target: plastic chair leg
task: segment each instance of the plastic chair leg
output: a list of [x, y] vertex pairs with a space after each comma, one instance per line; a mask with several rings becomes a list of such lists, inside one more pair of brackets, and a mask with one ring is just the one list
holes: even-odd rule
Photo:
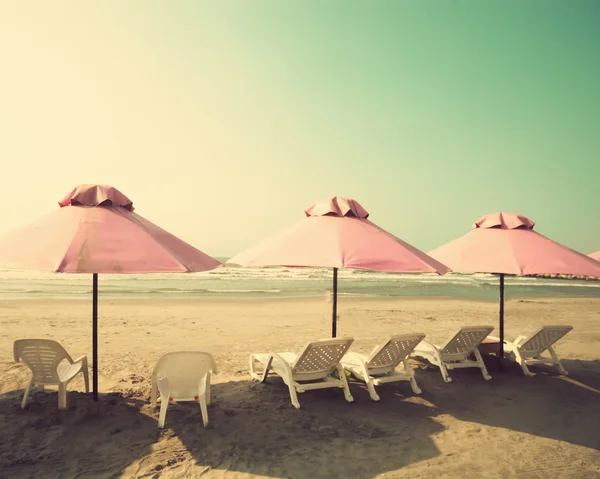
[[206, 404], [207, 406], [211, 404], [211, 386], [210, 384], [211, 374], [209, 371], [206, 376], [205, 383], [205, 392]]
[[162, 429], [164, 427], [168, 405], [169, 400], [168, 397], [161, 396], [161, 404], [158, 423], [158, 427]]
[[204, 427], [207, 427], [208, 423], [208, 414], [206, 398], [204, 395], [199, 397], [199, 403]]
[[88, 369], [86, 364], [83, 370], [84, 380], [85, 392], [88, 393], [89, 393], [89, 374]]
[[22, 409], [24, 409], [26, 405], [27, 400], [33, 383], [33, 377], [32, 377], [29, 382], [25, 390], [21, 405]]
[[67, 407], [67, 400], [66, 396], [67, 394], [66, 387], [66, 383], [65, 383], [60, 382], [58, 388], [58, 405], [59, 409], [66, 409]]

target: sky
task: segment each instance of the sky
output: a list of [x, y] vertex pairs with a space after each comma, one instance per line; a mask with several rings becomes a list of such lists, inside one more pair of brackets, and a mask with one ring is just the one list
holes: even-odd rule
[[136, 212], [213, 256], [231, 256], [304, 218], [303, 210], [319, 200], [336, 195], [356, 198], [369, 212], [372, 221], [425, 252], [468, 232], [473, 222], [486, 213], [505, 211], [520, 213], [536, 221], [536, 231], [587, 254], [600, 248], [600, 2], [593, 0], [434, 1], [290, 0], [192, 0], [22, 1], [0, 0], [0, 235], [58, 209], [57, 201], [79, 183], [100, 183], [115, 186], [133, 200]]

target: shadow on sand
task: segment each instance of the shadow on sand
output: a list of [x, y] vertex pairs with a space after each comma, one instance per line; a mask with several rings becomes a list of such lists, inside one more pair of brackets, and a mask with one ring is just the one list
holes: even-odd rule
[[91, 395], [77, 392], [68, 392], [68, 410], [58, 410], [57, 392], [33, 390], [25, 409], [20, 406], [23, 390], [8, 392], [0, 397], [0, 422], [2, 429], [0, 436], [0, 477], [54, 477], [58, 478], [89, 477], [117, 477], [119, 472], [135, 461], [147, 456], [157, 438], [156, 420], [140, 413], [143, 402], [116, 393], [102, 394], [98, 403], [92, 401]]
[[592, 424], [600, 424], [600, 361], [563, 360], [563, 364], [570, 376], [561, 376], [554, 367], [542, 365], [534, 366], [529, 369], [537, 375], [533, 377], [526, 377], [516, 363], [509, 361], [502, 372], [496, 359], [490, 358], [485, 360], [492, 380], [482, 380], [480, 372], [476, 369], [452, 371], [453, 383], [443, 384], [439, 372], [419, 370], [419, 379], [426, 397], [439, 408], [439, 412], [451, 415], [457, 419], [494, 427], [498, 427], [565, 442], [593, 449], [600, 450], [600, 435]]
[[379, 387], [380, 402], [371, 401], [364, 386], [352, 380], [351, 387], [356, 403], [348, 404], [339, 390], [312, 391], [298, 396], [303, 409], [297, 410], [291, 406], [286, 386], [277, 377], [262, 385], [245, 378], [213, 384], [213, 404], [209, 409], [209, 428], [203, 428], [198, 404], [186, 403], [169, 406], [165, 430], [157, 430], [158, 409], [149, 406], [149, 381], [144, 379], [133, 388], [105, 395], [95, 405], [89, 396], [79, 393], [69, 393], [70, 410], [58, 411], [56, 393], [34, 393], [26, 410], [20, 410], [20, 392], [12, 392], [0, 398], [0, 416], [3, 432], [0, 436], [0, 469], [5, 477], [45, 476], [51, 469], [53, 477], [179, 477], [218, 476], [226, 471], [260, 476], [297, 478], [344, 477], [368, 478], [442, 455], [431, 437], [445, 430], [443, 416], [448, 415], [462, 421], [520, 432], [600, 450], [600, 438], [594, 425], [600, 423], [600, 361], [567, 361], [563, 363], [571, 374], [568, 379], [556, 375], [552, 369], [541, 366], [534, 369], [539, 375], [532, 378], [523, 376], [519, 368], [511, 364], [501, 373], [490, 364], [491, 381], [484, 381], [478, 371], [463, 370], [452, 372], [454, 383], [444, 384], [437, 370], [418, 369], [418, 380], [424, 394], [415, 397], [406, 383]]
[[430, 435], [440, 432], [441, 426], [431, 419], [432, 408], [415, 400], [409, 389], [396, 395], [391, 388], [392, 401], [373, 403], [359, 387], [357, 403], [351, 405], [345, 401], [341, 390], [320, 390], [300, 395], [302, 409], [296, 410], [291, 405], [287, 389], [277, 377], [264, 384], [245, 379], [214, 384], [212, 388], [213, 404], [209, 409], [209, 428], [203, 428], [198, 404], [192, 403], [170, 405], [164, 431], [157, 428], [158, 409], [149, 405], [150, 381], [143, 380], [133, 388], [100, 396], [100, 403], [93, 403], [90, 395], [70, 391], [67, 411], [58, 411], [56, 392], [33, 391], [25, 411], [20, 408], [21, 391], [13, 391], [0, 397], [0, 420], [4, 427], [0, 440], [0, 469], [5, 477], [44, 477], [49, 474], [53, 477], [196, 477], [209, 472], [208, 477], [228, 471], [260, 476], [301, 478], [338, 477], [344, 471], [354, 477], [370, 477], [439, 455]]
[[[202, 428], [198, 406], [192, 403], [182, 404], [169, 410], [163, 440], [174, 442], [172, 449], [180, 442], [194, 459], [181, 466], [181, 473], [190, 478], [210, 471], [215, 474], [227, 471], [270, 477], [308, 478], [335, 477], [372, 477], [385, 472], [400, 469], [409, 464], [437, 456], [439, 452], [430, 436], [441, 431], [441, 426], [431, 419], [431, 407], [413, 401], [412, 395], [394, 397], [394, 401], [376, 404], [363, 394], [353, 405], [345, 401], [341, 390], [326, 390], [314, 391], [298, 396], [302, 407], [299, 411], [292, 407], [286, 387], [279, 378], [272, 378], [265, 384], [244, 380], [215, 384], [213, 388], [214, 405], [209, 410], [209, 429]], [[165, 464], [156, 464], [151, 467], [162, 469]]]

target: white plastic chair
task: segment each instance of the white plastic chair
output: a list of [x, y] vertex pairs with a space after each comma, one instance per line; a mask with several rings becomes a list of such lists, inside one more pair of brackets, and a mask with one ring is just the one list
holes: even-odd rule
[[[484, 379], [488, 380], [491, 379], [477, 346], [495, 329], [491, 326], [474, 326], [472, 327], [464, 327], [459, 330], [448, 340], [441, 346], [435, 345], [426, 341], [422, 341], [415, 349], [411, 355], [414, 357], [420, 357], [427, 360], [432, 364], [439, 367], [443, 378], [445, 382], [450, 382], [453, 380], [449, 377], [448, 370], [459, 368], [464, 368], [475, 367], [480, 368]], [[473, 353], [475, 360], [468, 359]]]
[[23, 396], [21, 407], [25, 408], [31, 387], [35, 385], [58, 385], [58, 407], [66, 410], [67, 404], [66, 388], [68, 383], [78, 374], [82, 373], [84, 377], [85, 391], [89, 392], [88, 364], [86, 355], [73, 360], [63, 347], [57, 341], [46, 339], [23, 339], [14, 341], [14, 356], [15, 362], [23, 361], [32, 371], [32, 376]]
[[165, 354], [159, 359], [152, 374], [151, 406], [155, 407], [158, 395], [160, 391], [161, 406], [158, 422], [158, 428], [164, 428], [167, 410], [169, 402], [188, 401], [197, 401], [200, 406], [204, 427], [208, 426], [208, 415], [207, 406], [211, 404], [210, 389], [210, 381], [211, 375], [217, 372], [216, 364], [212, 356], [205, 352], [187, 351], [183, 352], [173, 352]]
[[[504, 341], [504, 350], [515, 358], [516, 362], [520, 365], [524, 374], [528, 376], [536, 376], [528, 368], [529, 365], [540, 364], [555, 365], [561, 374], [568, 375], [568, 372], [564, 368], [553, 347], [555, 343], [573, 329], [573, 326], [563, 325], [550, 325], [541, 328], [528, 337], [522, 335], [517, 337], [514, 342]], [[550, 358], [541, 356], [547, 349], [551, 356]], [[493, 337], [488, 338], [500, 342], [499, 338]]]
[[[420, 342], [425, 338], [425, 334], [407, 334], [391, 336], [387, 341], [375, 347], [370, 355], [366, 356], [352, 351], [347, 353], [341, 360], [342, 366], [356, 377], [366, 383], [371, 399], [377, 401], [381, 399], [376, 392], [374, 387], [386, 383], [401, 381], [410, 381], [413, 392], [420, 395], [421, 391], [416, 382], [414, 372], [408, 361], [409, 355]], [[400, 363], [404, 363], [402, 371], [397, 369]]]
[[[346, 401], [352, 402], [353, 398], [350, 392], [344, 371], [339, 362], [353, 342], [353, 338], [336, 338], [319, 340], [309, 343], [299, 355], [290, 352], [254, 354], [250, 355], [250, 372], [252, 377], [261, 382], [265, 382], [269, 373], [272, 372], [282, 377], [283, 381], [288, 385], [291, 401], [294, 407], [301, 408], [296, 394], [311, 390], [329, 388], [343, 388]], [[261, 373], [256, 367], [260, 362], [264, 369]], [[337, 371], [337, 377], [333, 376], [334, 371]]]

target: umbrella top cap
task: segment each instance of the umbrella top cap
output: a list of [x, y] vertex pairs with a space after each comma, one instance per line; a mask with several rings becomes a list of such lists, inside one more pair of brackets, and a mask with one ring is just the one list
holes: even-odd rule
[[83, 184], [76, 187], [59, 202], [60, 207], [73, 206], [104, 206], [121, 207], [130, 211], [134, 211], [133, 203], [130, 199], [114, 187], [107, 185]]
[[473, 228], [483, 228], [488, 229], [492, 228], [508, 230], [519, 229], [523, 229], [532, 230], [535, 224], [532, 220], [522, 215], [514, 213], [499, 212], [485, 215], [478, 220], [473, 224]]
[[357, 201], [351, 198], [344, 198], [339, 196], [335, 196], [316, 203], [304, 211], [307, 217], [320, 216], [332, 216], [345, 217], [368, 218], [369, 214]]

